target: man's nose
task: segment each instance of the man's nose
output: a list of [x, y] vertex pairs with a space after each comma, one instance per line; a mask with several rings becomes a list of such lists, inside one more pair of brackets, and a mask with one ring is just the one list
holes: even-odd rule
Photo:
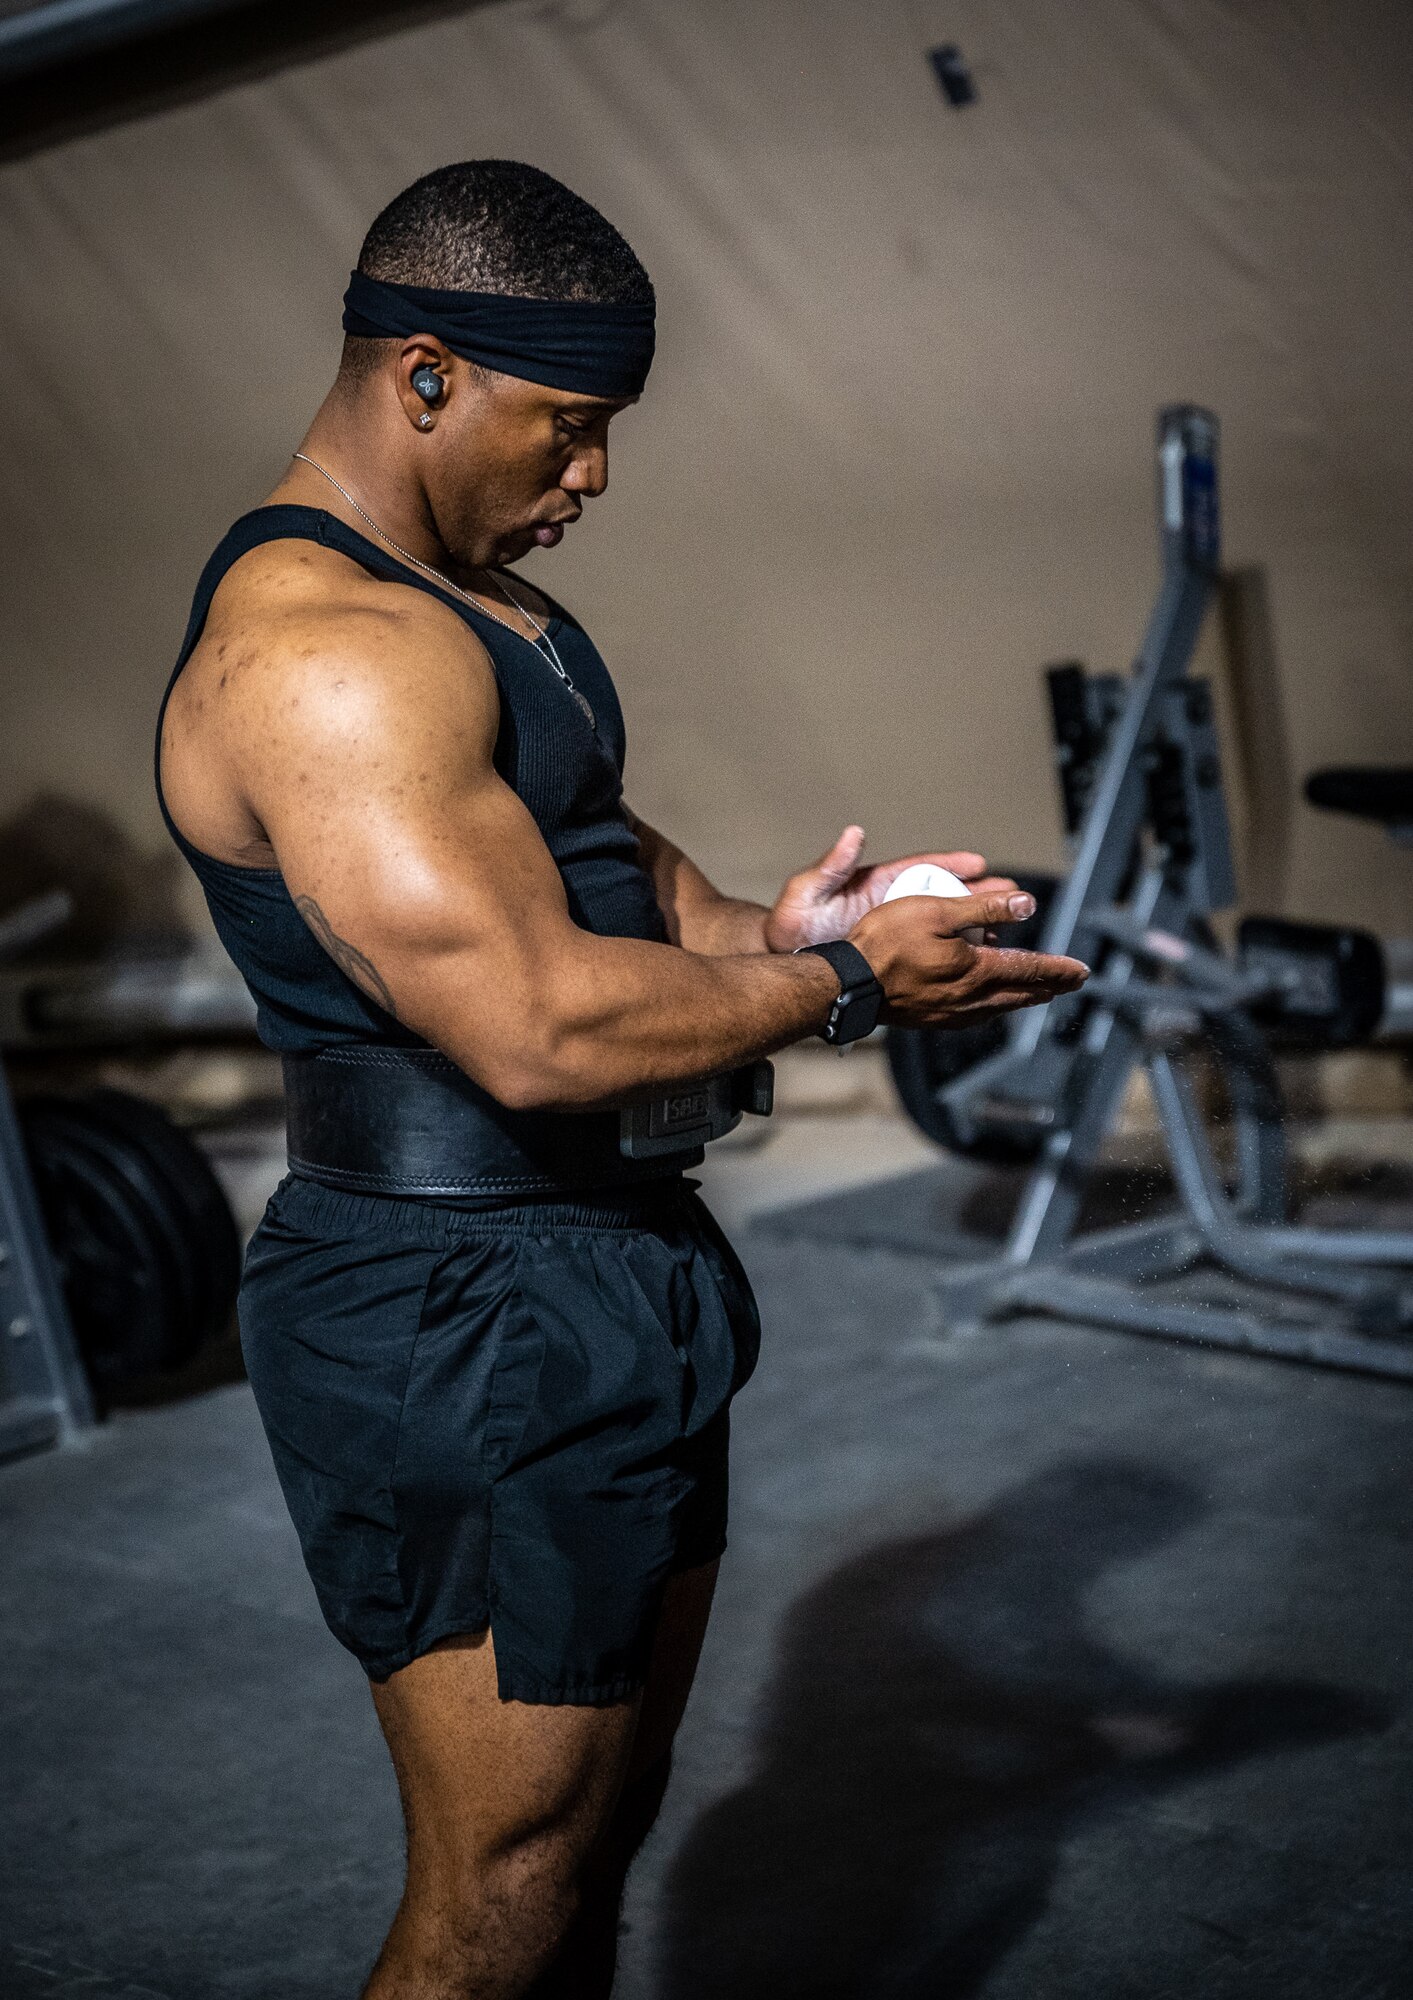
[[565, 469], [560, 482], [563, 490], [587, 498], [596, 497], [605, 491], [608, 481], [608, 463], [606, 446], [598, 445], [576, 452]]

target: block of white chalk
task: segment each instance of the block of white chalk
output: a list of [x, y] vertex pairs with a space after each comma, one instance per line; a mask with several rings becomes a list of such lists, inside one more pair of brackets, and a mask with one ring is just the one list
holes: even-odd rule
[[944, 897], [962, 897], [971, 893], [964, 882], [952, 872], [936, 864], [918, 863], [903, 870], [887, 891], [884, 900], [889, 901], [911, 895], [928, 895]]
[[[922, 895], [946, 898], [966, 897], [972, 893], [965, 883], [951, 871], [933, 863], [918, 863], [906, 868], [890, 886], [883, 900], [887, 902], [905, 897]], [[984, 931], [977, 927], [969, 927], [959, 934], [972, 944], [984, 943]]]

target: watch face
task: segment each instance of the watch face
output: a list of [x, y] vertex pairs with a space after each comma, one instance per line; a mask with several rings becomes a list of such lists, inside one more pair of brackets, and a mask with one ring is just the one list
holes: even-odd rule
[[871, 1033], [877, 1022], [884, 996], [880, 987], [874, 981], [865, 986], [846, 988], [840, 995], [836, 1003], [833, 1018], [836, 1030], [834, 1039], [841, 1042], [857, 1040]]

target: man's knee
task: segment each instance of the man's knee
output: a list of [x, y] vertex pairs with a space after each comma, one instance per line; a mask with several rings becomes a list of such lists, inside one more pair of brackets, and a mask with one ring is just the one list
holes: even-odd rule
[[524, 2000], [608, 2000], [613, 1984], [617, 1958], [620, 1912], [627, 1872], [658, 1816], [670, 1773], [671, 1756], [661, 1756], [656, 1763], [627, 1780], [605, 1835], [586, 1863], [576, 1883], [575, 1916], [564, 1935], [561, 1950], [526, 1995]]
[[399, 1977], [388, 1986], [389, 1993], [461, 2000], [463, 1996], [522, 1992], [538, 1971], [551, 1962], [576, 1919], [582, 1898], [583, 1846], [559, 1825], [474, 1844], [413, 1843], [403, 1903], [385, 1955]]
[[607, 1993], [612, 1982], [619, 1903], [627, 1870], [658, 1816], [671, 1772], [669, 1755], [628, 1780], [600, 1841], [586, 1848], [582, 1822], [562, 1819], [458, 1839], [412, 1838], [407, 1891], [397, 1927], [399, 1970], [412, 1982], [387, 1992], [433, 1996], [532, 1991], [528, 1985], [498, 1983], [513, 1964], [537, 1997]]
[[583, 1828], [568, 1820], [557, 1820], [431, 1846], [413, 1840], [409, 1854], [408, 1885], [425, 1901], [448, 1912], [471, 1927], [498, 1916], [508, 1921], [521, 1912], [550, 1921], [556, 1913], [572, 1913], [577, 1904], [580, 1878], [587, 1856]]

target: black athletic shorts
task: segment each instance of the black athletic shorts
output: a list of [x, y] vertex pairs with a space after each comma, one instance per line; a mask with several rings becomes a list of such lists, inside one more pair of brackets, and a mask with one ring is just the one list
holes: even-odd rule
[[492, 1629], [501, 1698], [544, 1703], [619, 1701], [640, 1687], [666, 1576], [714, 1560], [726, 1546], [728, 1403], [755, 1367], [760, 1329], [751, 1287], [693, 1183], [680, 1180], [553, 1205], [520, 1203], [476, 1212], [344, 1192], [290, 1176], [277, 1188], [247, 1254], [239, 1308], [245, 1364], [325, 1620], [373, 1679], [382, 1679], [449, 1635]]

